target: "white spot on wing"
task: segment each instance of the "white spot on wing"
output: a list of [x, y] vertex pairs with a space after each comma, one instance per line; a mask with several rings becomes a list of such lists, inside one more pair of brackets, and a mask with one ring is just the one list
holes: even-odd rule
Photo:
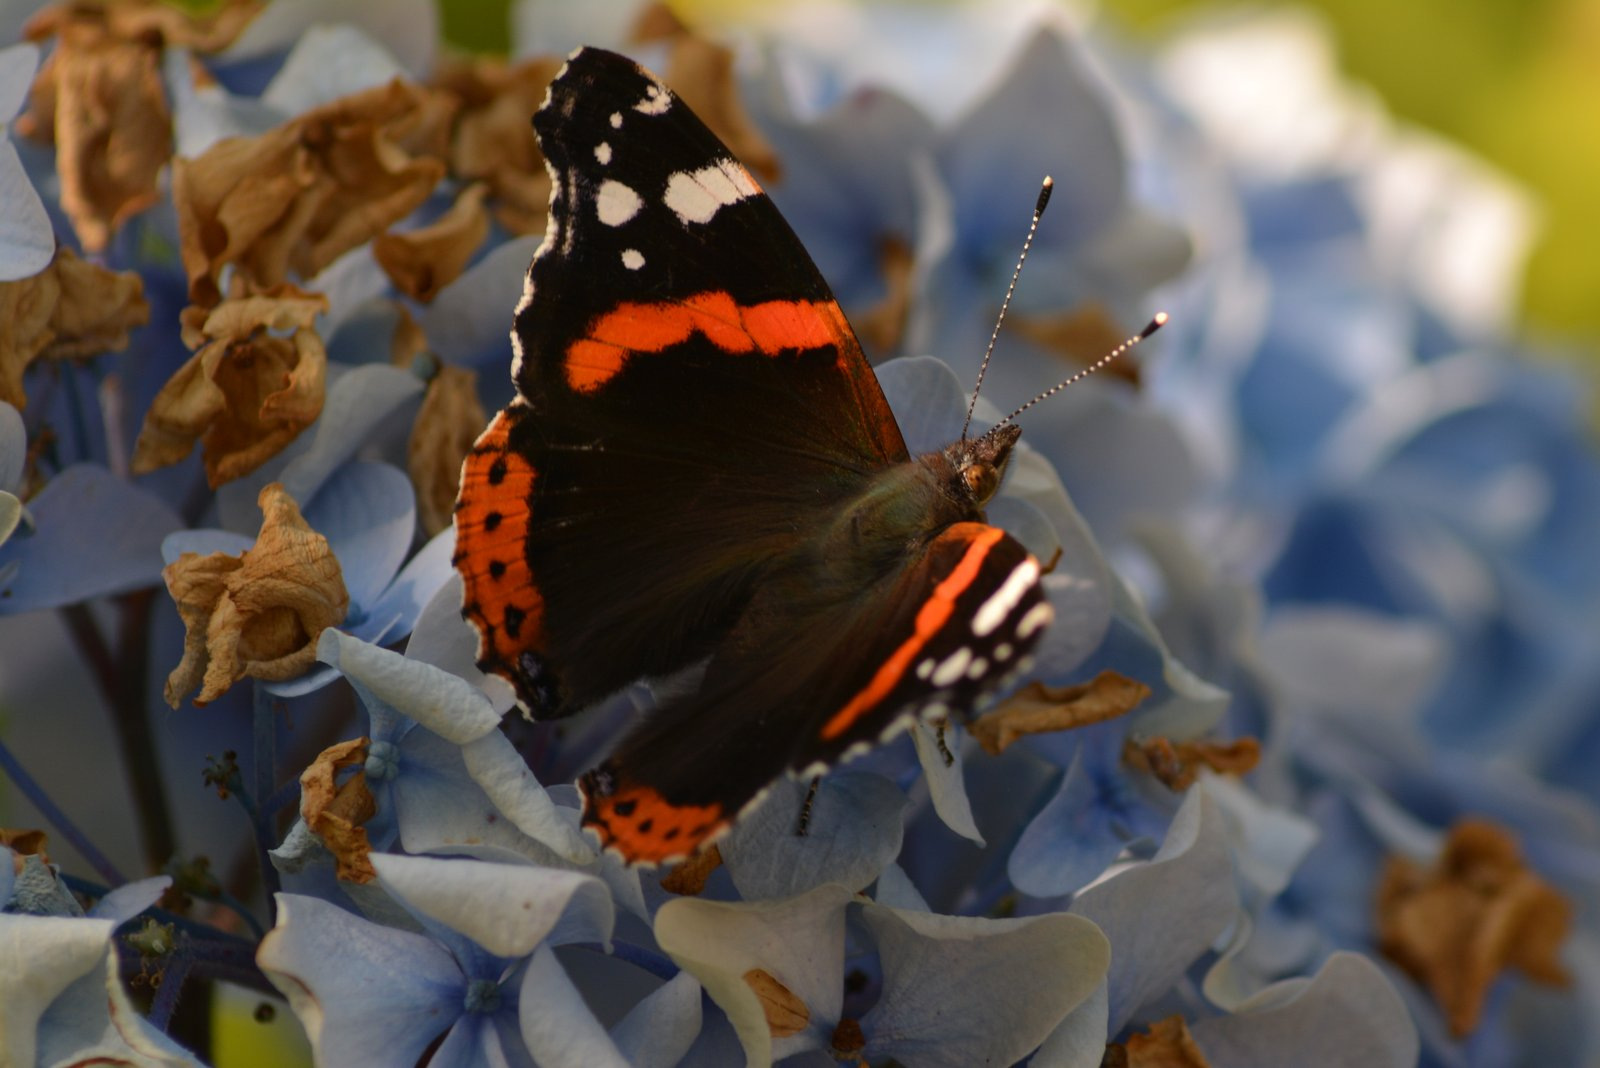
[[916, 668], [915, 673], [918, 679], [926, 680], [932, 672], [935, 665], [935, 660], [928, 658], [921, 661]]
[[607, 165], [611, 162], [612, 154], [611, 146], [606, 142], [601, 142], [594, 148], [594, 154], [597, 161], [602, 165]]
[[994, 649], [994, 655], [997, 660], [1002, 661], [1009, 659], [1014, 651], [1013, 646], [1007, 642], [1003, 642]]
[[622, 225], [632, 219], [642, 207], [642, 200], [632, 188], [620, 182], [607, 179], [599, 188], [596, 199], [596, 209], [600, 221], [606, 225], [614, 227]]
[[759, 188], [746, 170], [733, 159], [723, 159], [693, 172], [676, 172], [669, 177], [663, 200], [684, 224], [709, 222], [721, 207], [733, 204], [759, 192]]
[[1037, 561], [1030, 556], [1014, 568], [1000, 588], [986, 600], [974, 615], [971, 626], [974, 634], [979, 637], [985, 637], [994, 631], [1018, 604], [1026, 591], [1037, 583], [1040, 571]]
[[644, 98], [634, 105], [634, 110], [647, 115], [659, 115], [665, 113], [670, 107], [672, 98], [666, 88], [657, 82], [646, 87], [646, 94]]
[[630, 270], [638, 270], [644, 265], [645, 261], [644, 256], [636, 249], [631, 248], [623, 250], [621, 254], [621, 259], [624, 266]]
[[1018, 623], [1016, 631], [1018, 638], [1025, 640], [1053, 620], [1053, 609], [1048, 602], [1040, 602], [1027, 612]]
[[932, 674], [931, 680], [934, 685], [942, 688], [949, 686], [961, 678], [966, 671], [972, 657], [969, 648], [962, 646], [939, 664]]
[[971, 679], [976, 680], [981, 678], [987, 673], [989, 666], [988, 662], [983, 658], [979, 657], [973, 659], [967, 671], [967, 676]]
[[609, 123], [612, 128], [617, 129], [621, 129], [623, 118], [620, 112], [613, 112], [609, 118]]

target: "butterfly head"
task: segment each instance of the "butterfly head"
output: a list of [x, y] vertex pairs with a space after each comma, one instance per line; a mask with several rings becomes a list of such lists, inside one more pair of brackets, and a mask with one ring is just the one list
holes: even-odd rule
[[961, 484], [971, 499], [972, 507], [982, 509], [997, 492], [1012, 451], [1020, 437], [1021, 429], [1015, 423], [997, 427], [978, 438], [958, 441], [946, 449], [947, 458], [955, 469]]

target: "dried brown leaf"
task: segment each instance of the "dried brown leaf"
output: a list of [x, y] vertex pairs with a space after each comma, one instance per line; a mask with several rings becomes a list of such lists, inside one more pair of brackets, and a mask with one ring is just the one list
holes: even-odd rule
[[173, 195], [179, 223], [180, 245], [193, 303], [210, 308], [222, 299], [218, 281], [225, 265], [235, 266], [234, 294], [256, 292], [286, 281], [291, 273], [308, 280], [341, 255], [376, 236], [420, 205], [444, 173], [442, 160], [414, 154], [407, 145], [439, 143], [453, 105], [432, 92], [397, 79], [386, 85], [346, 96], [305, 113], [259, 136], [223, 139], [195, 159], [174, 160]]
[[1039, 682], [1031, 683], [971, 724], [970, 733], [990, 755], [998, 755], [1021, 737], [1032, 734], [1072, 729], [1115, 718], [1137, 707], [1152, 691], [1144, 684], [1113, 671], [1103, 671], [1088, 683], [1064, 687], [1051, 687]]
[[1120, 1062], [1130, 1068], [1209, 1068], [1208, 1061], [1187, 1030], [1186, 1024], [1181, 1016], [1175, 1015], [1152, 1024], [1148, 1032], [1131, 1034], [1124, 1046], [1125, 1059]]
[[760, 132], [739, 99], [731, 49], [703, 37], [681, 21], [665, 3], [648, 3], [639, 13], [629, 36], [633, 41], [666, 43], [668, 57], [662, 69], [663, 80], [748, 169], [770, 182], [780, 179], [781, 168], [775, 150]]
[[[361, 737], [336, 744], [323, 751], [300, 776], [302, 794], [301, 815], [308, 828], [320, 838], [336, 859], [338, 879], [364, 884], [374, 881], [376, 874], [370, 860], [370, 844], [363, 825], [376, 814], [376, 802], [362, 770], [368, 754], [369, 738]], [[337, 771], [351, 767], [359, 769], [341, 784], [337, 780]]]
[[[1047, 315], [1032, 315], [1013, 310], [1007, 324], [1035, 344], [1059, 355], [1074, 365], [1085, 368], [1110, 353], [1127, 339], [1128, 333], [1122, 330], [1107, 308], [1096, 302], [1088, 302], [1074, 309]], [[1138, 361], [1124, 357], [1107, 364], [1101, 373], [1122, 379], [1137, 387], [1141, 381], [1141, 368]]]
[[16, 829], [0, 828], [0, 845], [9, 848], [13, 853], [12, 861], [14, 872], [20, 874], [24, 864], [23, 858], [30, 855], [37, 856], [45, 865], [51, 862], [46, 850], [47, 834], [41, 829]]
[[298, 676], [312, 666], [320, 632], [343, 621], [350, 605], [339, 564], [324, 537], [308, 527], [295, 502], [277, 482], [264, 487], [257, 499], [265, 517], [255, 545], [240, 555], [185, 553], [162, 572], [186, 629], [184, 656], [167, 681], [164, 697], [175, 709], [185, 694], [200, 686], [197, 707], [215, 699], [245, 676], [276, 682]]
[[562, 63], [558, 57], [536, 57], [511, 66], [487, 56], [444, 63], [433, 84], [460, 103], [449, 146], [450, 171], [457, 179], [484, 183], [489, 188], [495, 219], [515, 235], [543, 232], [551, 185], [529, 119], [542, 103], [548, 86]]
[[423, 303], [431, 302], [442, 288], [460, 276], [476, 250], [489, 235], [489, 218], [483, 203], [489, 188], [478, 182], [463, 191], [449, 210], [428, 226], [404, 232], [392, 232], [378, 236], [373, 243], [373, 255], [398, 290]]
[[143, 283], [136, 271], [114, 272], [83, 260], [68, 248], [60, 247], [48, 268], [29, 278], [0, 283], [0, 398], [21, 409], [27, 405], [22, 382], [24, 370], [36, 359], [82, 358], [127, 347], [130, 329], [147, 323], [150, 309], [143, 295]]
[[158, 175], [172, 153], [172, 118], [161, 77], [162, 52], [167, 43], [201, 51], [225, 48], [260, 7], [254, 2], [232, 2], [202, 19], [160, 0], [121, 0], [115, 4], [77, 1], [47, 7], [30, 20], [24, 32], [33, 41], [54, 40], [54, 48], [34, 79], [29, 108], [16, 124], [23, 135], [55, 145], [62, 204], [85, 250], [102, 251], [118, 228], [159, 199]]
[[723, 862], [718, 846], [713, 844], [675, 867], [661, 878], [660, 885], [663, 890], [685, 896], [697, 896], [703, 892], [710, 877]]
[[1377, 896], [1378, 936], [1381, 951], [1425, 986], [1443, 1011], [1454, 1035], [1462, 1038], [1476, 1029], [1490, 985], [1508, 968], [1516, 968], [1532, 979], [1550, 985], [1566, 985], [1571, 979], [1557, 957], [1570, 929], [1573, 912], [1571, 903], [1524, 865], [1517, 842], [1507, 830], [1485, 820], [1467, 819], [1453, 827], [1437, 861], [1429, 867], [1401, 857], [1391, 857], [1380, 880]]
[[771, 974], [757, 967], [746, 972], [742, 977], [760, 1000], [772, 1036], [778, 1038], [789, 1037], [804, 1031], [810, 1020], [809, 1009], [802, 1000]]
[[1225, 742], [1199, 739], [1174, 743], [1164, 736], [1140, 740], [1128, 739], [1124, 742], [1123, 759], [1129, 766], [1152, 775], [1173, 791], [1180, 792], [1189, 788], [1197, 779], [1201, 766], [1222, 774], [1243, 775], [1254, 769], [1260, 758], [1260, 744], [1257, 739], [1247, 736]]
[[430, 537], [451, 525], [463, 461], [488, 421], [478, 396], [475, 371], [443, 365], [429, 384], [414, 424], [408, 447], [408, 468], [417, 496], [419, 519]]
[[284, 284], [258, 295], [224, 302], [209, 310], [192, 306], [182, 313], [183, 339], [196, 352], [165, 385], [153, 401], [139, 435], [130, 467], [138, 474], [183, 460], [200, 441], [209, 483], [213, 488], [252, 471], [282, 450], [320, 414], [324, 397], [326, 351], [314, 328], [315, 315], [328, 309], [326, 298]]
[[901, 238], [891, 235], [880, 240], [879, 263], [887, 289], [885, 297], [866, 312], [853, 317], [860, 337], [876, 353], [888, 354], [898, 349], [903, 337], [912, 299], [913, 252], [909, 244]]

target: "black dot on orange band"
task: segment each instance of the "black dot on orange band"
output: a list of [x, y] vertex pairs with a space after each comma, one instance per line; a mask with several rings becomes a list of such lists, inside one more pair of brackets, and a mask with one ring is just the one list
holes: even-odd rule
[[507, 565], [502, 561], [496, 560], [489, 563], [489, 572], [492, 578], [497, 580], [503, 578], [507, 569]]
[[525, 613], [520, 609], [509, 605], [504, 611], [503, 622], [506, 633], [513, 639], [518, 639], [522, 625], [525, 620]]
[[484, 517], [483, 524], [483, 529], [487, 532], [491, 532], [497, 529], [503, 518], [502, 514], [499, 511], [490, 512]]
[[653, 828], [653, 819], [647, 817], [638, 824], [637, 829], [640, 833], [649, 834]]
[[637, 800], [630, 799], [625, 801], [619, 802], [613, 806], [613, 811], [618, 815], [624, 817], [631, 816], [637, 806]]
[[663, 841], [672, 841], [679, 837], [681, 832], [680, 828], [674, 827], [666, 831], [663, 836]]
[[488, 470], [488, 480], [491, 485], [498, 485], [502, 483], [506, 476], [508, 468], [505, 458], [503, 456], [493, 461]]

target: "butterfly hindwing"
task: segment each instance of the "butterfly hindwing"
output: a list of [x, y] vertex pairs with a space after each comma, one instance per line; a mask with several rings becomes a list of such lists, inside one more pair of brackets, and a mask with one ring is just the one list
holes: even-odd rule
[[713, 657], [697, 695], [667, 704], [631, 734], [602, 767], [584, 778], [585, 820], [603, 842], [632, 860], [659, 863], [687, 855], [721, 832], [780, 775], [813, 775], [907, 727], [916, 717], [933, 719], [970, 709], [1022, 666], [1053, 614], [1039, 584], [1040, 566], [1014, 538], [987, 524], [966, 521], [949, 527], [877, 587], [796, 620], [791, 609], [793, 591], [770, 585], [761, 594], [787, 606], [766, 624], [782, 633], [761, 633], [764, 606], [759, 599], [750, 609], [755, 631]]
[[621, 56], [586, 48], [569, 60], [533, 121], [554, 183], [547, 236], [532, 264], [513, 332], [518, 400], [498, 416], [465, 463], [458, 513], [457, 564], [467, 585], [463, 612], [480, 629], [480, 665], [511, 680], [523, 706], [544, 717], [575, 711], [638, 677], [668, 673], [709, 654], [741, 615], [772, 559], [791, 550], [874, 470], [907, 460], [906, 449], [880, 388], [827, 287], [770, 200], [716, 138], [657, 80]]

